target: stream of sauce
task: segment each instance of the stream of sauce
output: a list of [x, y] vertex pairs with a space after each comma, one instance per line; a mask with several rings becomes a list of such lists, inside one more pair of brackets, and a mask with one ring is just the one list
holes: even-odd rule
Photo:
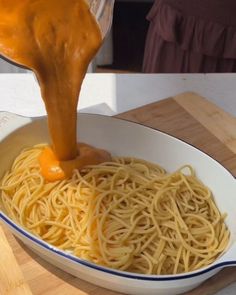
[[102, 44], [102, 38], [100, 29], [94, 16], [90, 11], [86, 0], [0, 0], [0, 53], [15, 62], [33, 70], [38, 80], [48, 116], [48, 123], [50, 135], [53, 143], [51, 148], [46, 148], [40, 156], [39, 160], [43, 176], [49, 181], [59, 180], [70, 176], [75, 168], [79, 169], [89, 164], [97, 164], [110, 159], [110, 154], [105, 151], [97, 149], [87, 145], [77, 145], [76, 131], [77, 117], [77, 105], [81, 86], [89, 64]]

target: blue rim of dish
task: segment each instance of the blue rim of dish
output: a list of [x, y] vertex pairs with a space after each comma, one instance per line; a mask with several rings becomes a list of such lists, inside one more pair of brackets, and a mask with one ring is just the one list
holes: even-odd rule
[[105, 267], [100, 266], [81, 259], [66, 253], [66, 252], [49, 245], [49, 244], [27, 232], [22, 228], [10, 220], [10, 219], [0, 212], [0, 219], [1, 219], [20, 234], [27, 238], [29, 240], [40, 246], [48, 251], [60, 256], [63, 258], [70, 260], [74, 262], [93, 269], [99, 271], [103, 272], [110, 275], [113, 275], [129, 279], [132, 279], [144, 281], [169, 281], [187, 279], [202, 275], [218, 268], [223, 268], [229, 266], [236, 266], [236, 260], [222, 262], [214, 265], [205, 269], [192, 273], [175, 276], [175, 275], [166, 276], [142, 275], [136, 275], [131, 273], [118, 271]]
[[[71, 261], [104, 273], [129, 279], [144, 281], [167, 281], [180, 280], [187, 279], [202, 275], [219, 268], [223, 268], [229, 266], [236, 266], [236, 260], [228, 261], [221, 262], [198, 271], [192, 273], [175, 275], [163, 275], [159, 276], [151, 275], [146, 275], [144, 276], [140, 274], [138, 275], [127, 272], [123, 272], [104, 267], [98, 265], [71, 255], [61, 250], [50, 245], [42, 240], [40, 240], [35, 236], [25, 230], [16, 224], [3, 214], [0, 211], [0, 219], [1, 219], [20, 234], [22, 235], [39, 246], [53, 253]], [[113, 117], [113, 119], [139, 125], [145, 128], [152, 129], [176, 139], [190, 146], [204, 154], [219, 164], [234, 178], [236, 178], [234, 175], [217, 160], [213, 158], [207, 153], [198, 148], [191, 144], [179, 138], [155, 128], [154, 128], [135, 122], [120, 118]], [[102, 115], [98, 114], [94, 114], [82, 113], [91, 116], [98, 116], [112, 118], [112, 117]], [[41, 119], [45, 119], [45, 116], [40, 118], [34, 118], [34, 120]]]

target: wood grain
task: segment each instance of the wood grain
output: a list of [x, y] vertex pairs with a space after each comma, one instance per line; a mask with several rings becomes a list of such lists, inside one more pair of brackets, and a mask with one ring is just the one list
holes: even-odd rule
[[[143, 124], [175, 136], [197, 147], [210, 155], [217, 160], [236, 176], [236, 154], [234, 149], [236, 137], [235, 133], [236, 129], [236, 124], [235, 119], [204, 99], [195, 94], [189, 93], [170, 98], [121, 114], [117, 117]], [[103, 289], [74, 277], [56, 268], [43, 260], [17, 240], [13, 236], [6, 228], [4, 228], [7, 238], [23, 274], [34, 295], [55, 295], [53, 294], [62, 295], [117, 295], [118, 293]], [[188, 295], [211, 295], [221, 289], [235, 280], [236, 276], [236, 268], [230, 268], [222, 271], [215, 277], [211, 279], [195, 290], [188, 293]], [[2, 254], [0, 251], [0, 265], [1, 263]]]
[[16, 260], [16, 259], [5, 235], [1, 227], [0, 228], [0, 251], [1, 255], [0, 272], [0, 294], [17, 295], [30, 295], [32, 294], [28, 285], [23, 276], [22, 271]]
[[194, 93], [187, 93], [176, 96], [174, 100], [181, 106], [198, 121], [202, 124], [223, 143], [233, 152], [236, 153], [236, 118], [232, 116], [225, 112], [214, 104], [206, 99]]

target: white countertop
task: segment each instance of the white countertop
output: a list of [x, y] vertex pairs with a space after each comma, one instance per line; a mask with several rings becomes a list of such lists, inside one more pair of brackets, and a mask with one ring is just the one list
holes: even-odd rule
[[[196, 92], [207, 98], [236, 117], [236, 74], [141, 74], [87, 74], [82, 89], [78, 110], [89, 112], [100, 113], [110, 115], [119, 113], [171, 96], [187, 91], [191, 91]], [[36, 116], [45, 115], [45, 111], [43, 103], [40, 97], [40, 92], [36, 80], [32, 74], [24, 74], [0, 74], [0, 90], [1, 94], [0, 105], [0, 111], [9, 111], [28, 116]]]
[[[79, 106], [79, 110], [83, 111], [110, 115], [119, 113], [156, 101], [187, 91], [191, 91], [196, 92], [210, 100], [236, 117], [236, 74], [152, 74], [148, 75], [140, 74], [87, 74], [82, 89]], [[40, 96], [39, 88], [33, 74], [0, 74], [0, 91], [1, 95], [0, 104], [0, 111], [8, 111], [27, 116], [39, 116], [45, 114], [44, 106]], [[236, 295], [236, 284], [233, 284], [216, 294], [219, 295]]]

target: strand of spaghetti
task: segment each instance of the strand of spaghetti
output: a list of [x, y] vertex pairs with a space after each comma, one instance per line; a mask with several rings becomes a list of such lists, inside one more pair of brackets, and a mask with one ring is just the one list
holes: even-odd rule
[[197, 256], [198, 256], [204, 259], [207, 257], [209, 257], [209, 252], [211, 252], [211, 250], [210, 248], [204, 249], [199, 249], [190, 245], [191, 244], [187, 244], [187, 243], [183, 237], [182, 236], [181, 232], [179, 228], [179, 225], [176, 219], [175, 221], [176, 227], [176, 231], [178, 236], [184, 247], [193, 253]]
[[185, 214], [185, 217], [192, 217], [196, 219], [196, 220], [198, 219], [202, 221], [202, 223], [205, 223], [207, 225], [208, 229], [211, 233], [211, 238], [207, 243], [207, 245], [204, 244], [206, 243], [202, 243], [196, 240], [193, 236], [191, 232], [189, 230], [188, 234], [190, 237], [192, 241], [200, 246], [208, 246], [212, 244], [214, 239], [215, 239], [215, 231], [213, 225], [208, 221], [206, 219], [199, 215], [193, 214]]
[[183, 250], [183, 248], [181, 245], [178, 250], [176, 258], [174, 263], [174, 267], [173, 274], [177, 274], [177, 272], [179, 265], [180, 258]]

